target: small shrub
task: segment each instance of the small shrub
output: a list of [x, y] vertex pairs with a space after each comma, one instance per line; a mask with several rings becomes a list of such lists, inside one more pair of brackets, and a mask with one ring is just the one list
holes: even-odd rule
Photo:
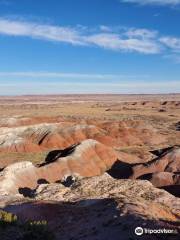
[[2, 240], [9, 236], [9, 232], [11, 232], [11, 228], [16, 229], [17, 232], [20, 233], [20, 238], [19, 236], [18, 240], [54, 240], [55, 238], [54, 234], [49, 230], [47, 225], [47, 221], [29, 221], [25, 223], [22, 223], [18, 221], [17, 216], [11, 213], [9, 213], [5, 211], [0, 211], [0, 239]]
[[0, 226], [5, 227], [16, 223], [17, 221], [17, 216], [11, 213], [9, 213], [5, 211], [2, 211], [1, 209], [0, 214]]
[[24, 233], [22, 238], [19, 240], [50, 240], [54, 240], [54, 234], [48, 230], [47, 223], [46, 221], [36, 221], [32, 222], [29, 222], [25, 224], [22, 226], [23, 230]]

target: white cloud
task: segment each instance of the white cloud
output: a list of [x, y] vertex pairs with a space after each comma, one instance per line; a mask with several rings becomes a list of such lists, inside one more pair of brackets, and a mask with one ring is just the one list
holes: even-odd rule
[[33, 78], [40, 79], [38, 78], [61, 79], [81, 79], [86, 80], [84, 79], [97, 80], [114, 80], [127, 79], [148, 78], [148, 76], [146, 75], [128, 75], [102, 74], [81, 73], [72, 73], [54, 72], [45, 72], [42, 71], [38, 72], [0, 72], [0, 78], [8, 77], [9, 78]]
[[37, 38], [54, 41], [65, 42], [73, 44], [83, 44], [82, 40], [81, 42], [80, 40], [80, 36], [78, 32], [74, 29], [66, 27], [62, 27], [49, 25], [45, 25], [20, 21], [15, 21], [1, 18], [0, 21], [0, 34], [2, 34], [14, 36], [25, 36], [35, 38]]
[[151, 39], [155, 38], [158, 34], [158, 32], [156, 31], [145, 29], [141, 28], [143, 29], [129, 28], [131, 29], [127, 30], [126, 34], [128, 37], [132, 37], [145, 38], [151, 38]]
[[180, 52], [180, 38], [170, 37], [162, 37], [161, 39], [160, 37], [160, 42], [162, 43], [169, 48], [175, 52]]
[[101, 31], [104, 32], [112, 32], [112, 31], [111, 27], [105, 25], [101, 25], [100, 28]]
[[163, 5], [161, 6], [165, 5], [169, 5], [173, 6], [178, 5], [180, 4], [180, 0], [121, 0], [121, 2], [132, 3], [136, 3], [142, 5]]
[[[74, 28], [35, 23], [24, 21], [0, 18], [0, 35], [6, 35], [19, 37], [21, 36], [34, 38], [41, 39], [49, 41], [63, 42], [75, 45], [97, 46], [103, 48], [110, 49], [116, 51], [133, 51], [146, 54], [154, 54], [160, 52], [160, 47], [158, 42], [152, 40], [152, 38], [155, 33], [145, 29], [137, 29], [125, 30], [125, 29], [119, 33], [109, 32], [103, 32], [106, 30], [110, 31], [111, 28], [106, 26], [101, 26], [99, 30], [94, 30], [92, 33], [92, 29], [74, 27]], [[145, 36], [140, 39], [139, 36]]]
[[140, 53], [149, 54], [155, 54], [160, 52], [161, 50], [159, 44], [154, 41], [152, 41], [148, 39], [143, 39], [132, 38], [124, 39], [119, 37], [119, 35], [115, 34], [106, 34], [100, 33], [102, 34], [97, 34], [87, 37], [86, 40], [89, 43], [94, 44], [101, 47], [108, 49], [116, 50], [129, 51], [135, 51]]
[[70, 27], [46, 24], [42, 24], [20, 20], [15, 20], [4, 18], [0, 18], [0, 35], [4, 35], [16, 37], [27, 37], [49, 41], [62, 42], [76, 46], [96, 47], [122, 52], [134, 52], [144, 54], [161, 54], [165, 55], [169, 54], [168, 52], [180, 52], [180, 38], [173, 37], [169, 36], [161, 36], [158, 31], [143, 28], [141, 29], [137, 28], [115, 27], [111, 27], [102, 25], [98, 27], [93, 28], [89, 28], [85, 26], [80, 26]]

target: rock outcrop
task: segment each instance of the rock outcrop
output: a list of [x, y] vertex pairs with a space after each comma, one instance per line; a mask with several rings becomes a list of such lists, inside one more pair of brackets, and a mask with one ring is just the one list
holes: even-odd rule
[[[7, 205], [5, 210], [16, 214], [21, 221], [34, 220], [46, 220], [58, 239], [81, 239], [96, 240], [109, 239], [119, 240], [119, 235], [123, 240], [136, 239], [135, 228], [139, 226], [143, 228], [158, 229], [170, 229], [174, 232], [165, 236], [169, 239], [177, 239], [178, 233], [178, 226], [180, 214], [180, 200], [165, 191], [154, 188], [150, 182], [137, 180], [116, 180], [112, 178], [107, 174], [97, 177], [81, 179], [77, 181], [69, 188], [59, 184], [47, 184], [41, 185], [34, 191], [32, 201], [25, 203], [21, 201]], [[154, 239], [154, 235], [142, 234], [141, 239]], [[162, 239], [162, 235], [157, 234], [155, 239]]]

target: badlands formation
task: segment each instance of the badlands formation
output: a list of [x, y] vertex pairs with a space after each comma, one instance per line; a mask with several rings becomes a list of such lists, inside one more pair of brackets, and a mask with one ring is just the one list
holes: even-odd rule
[[[180, 95], [155, 95], [139, 96], [127, 95], [123, 96], [115, 95], [65, 95], [63, 96], [33, 96], [5, 98], [0, 99], [0, 204], [1, 210], [17, 215], [18, 222], [25, 223], [29, 221], [47, 221], [47, 228], [53, 233], [53, 237], [48, 239], [75, 240], [83, 239], [100, 240], [167, 239], [178, 239], [180, 212], [180, 125]], [[23, 231], [16, 225], [11, 224], [5, 229], [0, 226], [1, 239], [26, 239]], [[137, 226], [148, 229], [169, 229], [174, 233], [162, 234], [144, 234], [140, 237], [134, 233]]]

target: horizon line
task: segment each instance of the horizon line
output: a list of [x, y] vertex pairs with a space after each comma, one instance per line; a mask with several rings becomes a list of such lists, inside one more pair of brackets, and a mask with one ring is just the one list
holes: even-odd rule
[[176, 92], [162, 93], [158, 92], [160, 93], [62, 93], [56, 94], [58, 93], [52, 94], [54, 93], [40, 94], [16, 94], [18, 95], [14, 94], [10, 95], [11, 94], [4, 95], [0, 94], [0, 97], [28, 97], [45, 96], [68, 96], [81, 95], [85, 96], [86, 95], [93, 95], [91, 96], [96, 95], [179, 95], [180, 93], [180, 92]]

